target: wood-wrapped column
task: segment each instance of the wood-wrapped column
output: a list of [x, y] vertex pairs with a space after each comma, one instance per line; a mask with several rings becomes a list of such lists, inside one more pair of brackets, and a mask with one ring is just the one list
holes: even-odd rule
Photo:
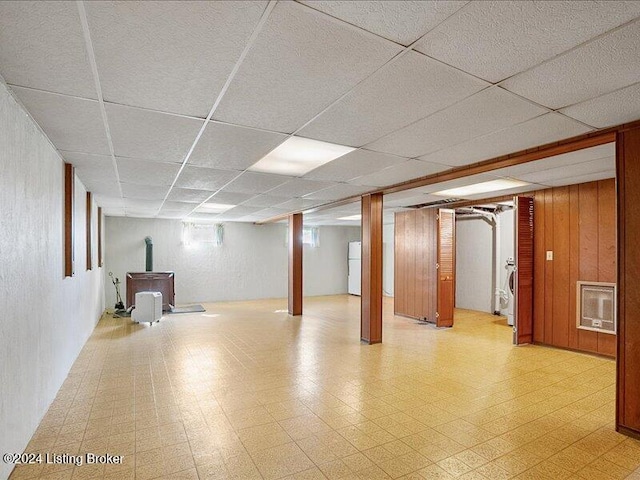
[[361, 262], [362, 266], [361, 285], [361, 340], [369, 344], [380, 343], [382, 339], [382, 303], [383, 219], [383, 193], [376, 193], [362, 196], [362, 245]]
[[303, 217], [302, 213], [298, 213], [289, 215], [288, 262], [288, 313], [295, 316], [302, 315], [303, 295]]

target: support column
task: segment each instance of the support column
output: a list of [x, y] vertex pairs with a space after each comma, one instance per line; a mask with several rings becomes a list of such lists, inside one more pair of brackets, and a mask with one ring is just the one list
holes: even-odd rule
[[288, 313], [295, 316], [302, 315], [303, 295], [303, 217], [302, 213], [289, 215], [288, 264], [289, 269], [288, 278]]
[[637, 244], [640, 232], [640, 126], [632, 129], [619, 131], [616, 140], [617, 174], [617, 198], [618, 232], [617, 240], [618, 256], [618, 283], [617, 386], [616, 429], [620, 432], [640, 439], [640, 319], [637, 314], [640, 310], [640, 251]]
[[383, 256], [382, 252], [383, 244], [383, 215], [382, 211], [383, 197], [381, 193], [362, 195], [362, 251], [361, 256], [362, 260], [361, 291], [361, 340], [369, 344], [382, 343], [382, 266]]

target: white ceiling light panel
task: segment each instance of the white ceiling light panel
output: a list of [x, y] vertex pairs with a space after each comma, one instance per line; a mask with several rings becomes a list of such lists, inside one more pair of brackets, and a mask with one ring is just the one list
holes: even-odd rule
[[474, 184], [433, 192], [434, 195], [451, 198], [465, 198], [469, 196], [485, 193], [499, 192], [499, 191], [526, 186], [529, 183], [510, 179], [497, 179], [490, 181]]
[[302, 137], [292, 136], [262, 158], [248, 169], [255, 172], [270, 173], [293, 176], [301, 176], [314, 169], [346, 154], [354, 150], [354, 148], [310, 139]]
[[198, 206], [195, 210], [195, 212], [200, 213], [222, 213], [234, 208], [237, 205], [226, 204], [212, 203], [208, 202]]

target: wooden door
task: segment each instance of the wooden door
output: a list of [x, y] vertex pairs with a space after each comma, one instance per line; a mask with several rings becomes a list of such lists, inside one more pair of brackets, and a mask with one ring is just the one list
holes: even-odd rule
[[437, 252], [437, 303], [436, 326], [441, 327], [449, 327], [453, 326], [454, 317], [455, 293], [455, 211], [450, 209], [440, 209], [438, 213]]
[[533, 339], [533, 267], [534, 263], [533, 208], [533, 199], [528, 197], [514, 197], [515, 209], [515, 220], [514, 224], [515, 236], [515, 261], [516, 265], [515, 274], [514, 305], [514, 345], [532, 343]]

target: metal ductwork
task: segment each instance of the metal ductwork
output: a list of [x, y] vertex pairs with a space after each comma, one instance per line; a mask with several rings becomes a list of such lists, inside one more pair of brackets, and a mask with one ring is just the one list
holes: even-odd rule
[[145, 236], [146, 252], [146, 262], [145, 269], [148, 273], [149, 272], [153, 271], [153, 242], [151, 237], [147, 236], [146, 238]]

